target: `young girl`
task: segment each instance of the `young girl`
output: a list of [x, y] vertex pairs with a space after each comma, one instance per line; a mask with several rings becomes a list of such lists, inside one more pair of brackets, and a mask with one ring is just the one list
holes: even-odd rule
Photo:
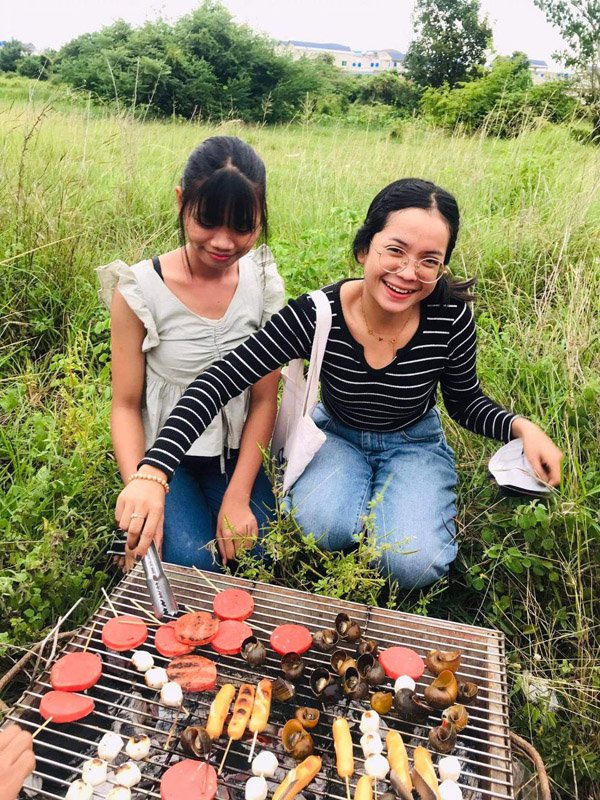
[[[111, 310], [113, 400], [111, 421], [113, 442], [121, 476], [127, 484], [146, 450], [154, 441], [167, 419], [190, 382], [259, 329], [283, 304], [283, 284], [267, 246], [251, 250], [267, 223], [265, 166], [252, 147], [234, 137], [211, 137], [197, 147], [188, 159], [177, 194], [181, 247], [129, 267], [120, 260], [100, 269], [101, 296]], [[206, 546], [215, 536], [223, 563], [234, 558], [238, 548], [253, 543], [275, 505], [270, 484], [263, 470], [260, 446], [268, 447], [276, 412], [278, 373], [267, 370], [249, 388], [210, 410], [211, 422], [193, 429], [182, 419], [187, 454], [172, 479], [164, 510], [163, 559], [178, 564], [214, 570], [213, 558]], [[153, 536], [159, 546], [162, 540], [162, 515], [153, 526]], [[143, 519], [139, 509], [132, 519]]]
[[[467, 429], [505, 442], [521, 436], [525, 453], [537, 473], [550, 484], [559, 484], [561, 453], [537, 425], [500, 408], [482, 392], [476, 375], [475, 330], [465, 284], [453, 284], [445, 275], [459, 229], [459, 211], [454, 197], [431, 182], [409, 178], [389, 184], [374, 199], [353, 243], [354, 255], [363, 267], [363, 277], [339, 282], [324, 289], [332, 308], [333, 320], [321, 371], [321, 402], [312, 417], [328, 438], [290, 492], [298, 523], [306, 534], [313, 533], [324, 549], [338, 549], [352, 544], [363, 529], [365, 514], [375, 514], [374, 536], [382, 547], [381, 568], [406, 589], [427, 585], [445, 574], [457, 551], [454, 522], [456, 477], [453, 454], [444, 437], [435, 401], [438, 384], [450, 416]], [[153, 447], [142, 460], [138, 477], [119, 496], [115, 517], [128, 533], [129, 545], [142, 554], [160, 526], [167, 483], [187, 449], [189, 433], [199, 434], [222, 405], [256, 380], [294, 357], [309, 358], [316, 319], [314, 302], [305, 294], [276, 314], [264, 328], [193, 382], [178, 404]]]

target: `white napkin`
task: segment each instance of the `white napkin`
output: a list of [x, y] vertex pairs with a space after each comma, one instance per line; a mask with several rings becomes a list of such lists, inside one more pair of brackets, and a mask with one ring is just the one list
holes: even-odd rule
[[522, 439], [516, 438], [500, 448], [490, 459], [488, 468], [499, 486], [522, 493], [533, 494], [537, 495], [550, 493], [551, 489], [536, 477], [535, 473], [524, 453]]

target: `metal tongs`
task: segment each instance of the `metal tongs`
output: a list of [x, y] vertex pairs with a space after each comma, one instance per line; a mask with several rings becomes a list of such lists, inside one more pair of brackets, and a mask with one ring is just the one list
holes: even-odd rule
[[166, 616], [174, 618], [178, 615], [179, 607], [171, 586], [165, 574], [161, 560], [154, 542], [152, 542], [146, 554], [142, 560], [147, 585], [155, 614], [160, 619]]

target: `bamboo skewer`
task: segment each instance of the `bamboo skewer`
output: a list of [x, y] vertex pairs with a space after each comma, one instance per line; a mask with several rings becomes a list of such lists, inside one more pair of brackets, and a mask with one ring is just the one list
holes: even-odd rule
[[347, 775], [345, 778], [346, 788], [346, 792], [347, 800], [351, 800], [350, 791], [349, 777]]
[[96, 626], [96, 621], [94, 621], [91, 628], [89, 635], [83, 648], [83, 652], [86, 652], [88, 648]]
[[112, 612], [115, 617], [118, 617], [119, 615], [109, 597], [104, 587], [101, 587], [101, 590]]
[[248, 757], [248, 762], [251, 762], [253, 758], [254, 752], [256, 745], [258, 735], [258, 731], [254, 731], [253, 737], [250, 751]]
[[229, 740], [220, 765], [217, 774], [220, 776], [222, 772], [227, 756], [233, 740], [232, 738], [229, 738]]
[[35, 739], [40, 732], [48, 725], [53, 721], [53, 716], [49, 716], [32, 734], [32, 739]]
[[192, 566], [193, 570], [217, 593], [224, 591], [218, 587], [202, 572], [195, 566]]
[[156, 625], [159, 624], [158, 620], [145, 608], [138, 602], [134, 599], [131, 599], [132, 604], [148, 618], [151, 623]]

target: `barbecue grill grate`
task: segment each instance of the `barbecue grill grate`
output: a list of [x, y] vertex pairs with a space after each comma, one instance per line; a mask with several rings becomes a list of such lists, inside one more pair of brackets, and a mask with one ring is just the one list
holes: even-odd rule
[[[432, 648], [463, 651], [459, 676], [479, 684], [479, 696], [469, 708], [469, 726], [459, 735], [454, 753], [464, 768], [459, 781], [465, 800], [513, 800], [504, 645], [503, 635], [496, 631], [421, 617], [210, 573], [210, 580], [220, 588], [240, 587], [252, 593], [256, 608], [248, 624], [256, 624], [255, 634], [267, 645], [268, 659], [260, 668], [251, 668], [239, 657], [218, 656], [209, 646], [197, 649], [217, 662], [218, 683], [257, 683], [261, 677], [277, 678], [281, 658], [268, 647], [268, 633], [284, 622], [304, 624], [312, 631], [334, 627], [335, 616], [343, 610], [361, 625], [364, 636], [378, 641], [381, 650], [394, 645], [408, 646], [423, 656]], [[205, 725], [214, 692], [185, 695], [184, 704], [189, 717], [160, 705], [157, 693], [147, 689], [142, 676], [130, 666], [130, 653], [107, 652], [101, 640], [101, 627], [113, 614], [105, 602], [64, 651], [82, 650], [95, 623], [88, 650], [100, 654], [104, 661], [103, 677], [89, 692], [95, 700], [95, 712], [79, 722], [66, 725], [49, 724], [36, 738], [35, 788], [26, 791], [29, 797], [63, 800], [70, 782], [80, 777], [82, 762], [97, 755], [97, 741], [110, 729], [125, 737], [145, 731], [154, 743], [149, 758], [140, 764], [144, 780], [133, 789], [134, 800], [160, 799], [160, 779], [167, 767], [183, 757], [178, 743], [179, 733], [189, 724]], [[331, 724], [339, 711], [349, 718], [354, 743], [355, 771], [351, 789], [364, 771], [358, 722], [369, 701], [344, 701], [338, 706], [325, 708], [320, 725], [312, 731], [316, 751], [323, 759], [323, 771], [303, 793], [305, 800], [346, 799], [346, 786], [336, 774]], [[249, 733], [242, 741], [233, 743], [218, 787], [218, 800], [243, 800], [246, 779], [252, 774], [247, 759], [251, 741]], [[180, 605], [199, 610], [212, 610], [214, 591], [191, 569], [170, 565], [164, 567]], [[285, 721], [293, 716], [294, 705], [273, 703], [268, 729], [259, 736], [256, 752], [265, 748], [276, 752], [280, 765], [274, 780], [269, 782], [269, 796], [295, 762], [282, 751], [280, 732]], [[111, 600], [118, 613], [138, 613], [133, 600], [151, 611], [141, 564], [136, 566], [112, 592]], [[41, 723], [37, 709], [42, 695], [51, 688], [47, 671], [25, 691], [8, 718], [32, 730]], [[411, 760], [414, 746], [427, 743], [428, 730], [440, 720], [440, 712], [436, 712], [423, 727], [400, 722], [394, 713], [382, 717], [382, 726], [400, 730]], [[329, 666], [329, 655], [311, 649], [304, 657], [308, 668], [297, 686], [295, 705], [321, 706], [309, 689], [308, 679], [314, 667]], [[219, 765], [227, 740], [223, 738], [213, 745], [212, 764]], [[168, 662], [153, 649], [153, 628], [143, 648], [150, 651], [159, 667]], [[106, 784], [96, 789], [94, 798], [105, 796], [112, 785]], [[426, 673], [416, 687], [420, 695], [431, 679]], [[381, 794], [385, 789], [382, 781], [377, 788]], [[123, 751], [116, 763], [127, 759]], [[354, 655], [353, 645], [344, 646]]]

